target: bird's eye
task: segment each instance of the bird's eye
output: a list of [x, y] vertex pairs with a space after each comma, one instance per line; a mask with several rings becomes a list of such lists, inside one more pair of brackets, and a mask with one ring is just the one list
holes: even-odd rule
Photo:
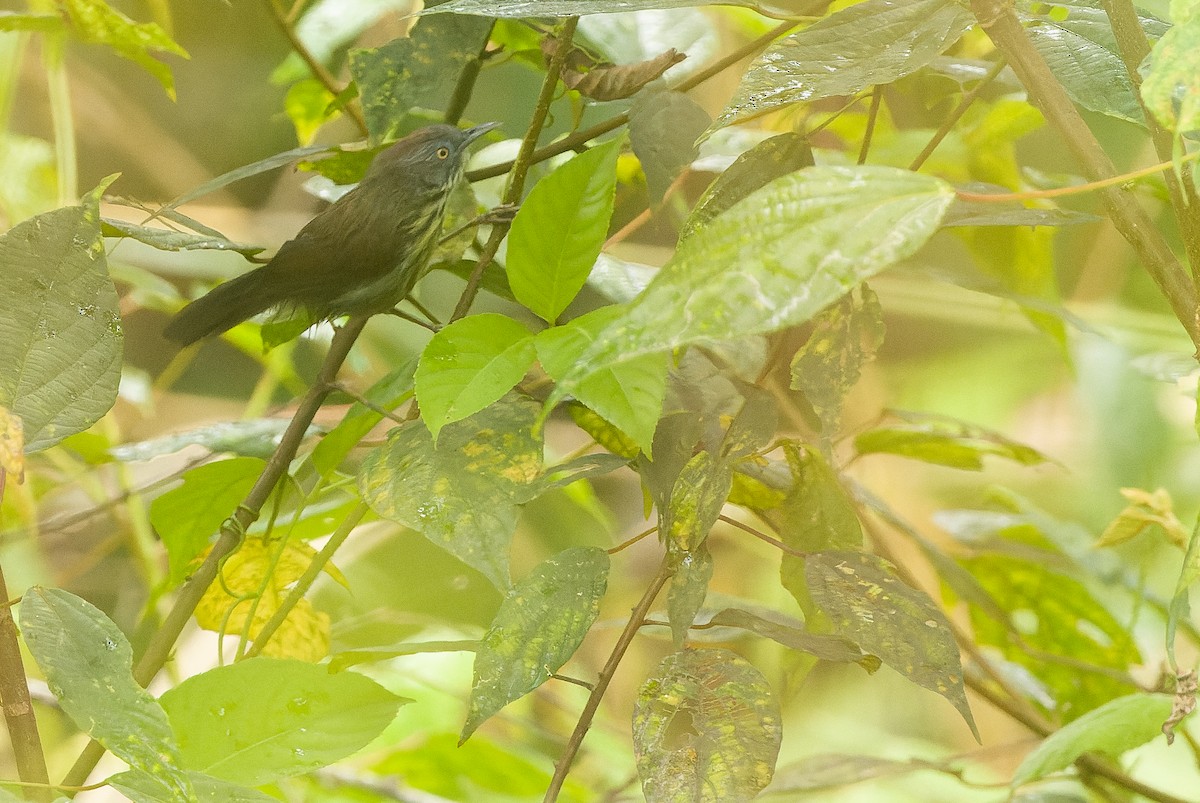
[[447, 147], [443, 146], [438, 148], [436, 152], [436, 156], [440, 159], [444, 159], [448, 158], [450, 152]]

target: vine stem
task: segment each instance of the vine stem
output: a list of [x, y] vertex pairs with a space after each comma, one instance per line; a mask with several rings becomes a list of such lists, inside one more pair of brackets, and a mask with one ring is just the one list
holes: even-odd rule
[[939, 127], [930, 140], [910, 165], [909, 169], [914, 172], [920, 169], [986, 87], [1000, 74], [1007, 65], [1005, 59], [1000, 59], [978, 83], [964, 94], [957, 105]]
[[239, 659], [249, 658], [259, 655], [296, 605], [305, 595], [336, 551], [341, 546], [368, 511], [368, 506], [360, 501], [341, 523], [290, 590], [288, 595], [256, 635], [251, 646]]
[[659, 570], [634, 608], [607, 661], [601, 671], [576, 724], [556, 765], [554, 774], [546, 792], [543, 803], [553, 803], [557, 800], [573, 761], [588, 731], [601, 701], [620, 663], [645, 619], [654, 601], [674, 571], [665, 554]]
[[[569, 17], [562, 24], [555, 38], [556, 45], [547, 67], [547, 71], [535, 105], [533, 116], [527, 129], [516, 158], [507, 167], [494, 175], [500, 175], [511, 170], [505, 192], [502, 199], [503, 205], [514, 205], [520, 202], [529, 169], [534, 162], [536, 146], [545, 124], [578, 21], [579, 17]], [[510, 227], [510, 223], [502, 222], [493, 226], [490, 236], [480, 255], [451, 317], [451, 322], [458, 320], [467, 314], [478, 292], [484, 271], [495, 256]]]
[[[980, 25], [1017, 75], [1029, 96], [1059, 133], [1090, 180], [1097, 181], [1112, 178], [1117, 172], [1111, 160], [1080, 115], [1063, 87], [1032, 43], [1025, 28], [1015, 14], [1011, 0], [971, 0], [971, 7]], [[1116, 229], [1133, 247], [1144, 267], [1156, 283], [1200, 354], [1200, 307], [1195, 286], [1189, 273], [1181, 266], [1148, 214], [1137, 202], [1113, 186], [1100, 189], [1102, 202]]]
[[[207, 589], [216, 578], [222, 561], [240, 544], [244, 532], [255, 520], [294, 457], [310, 424], [335, 383], [337, 374], [366, 323], [367, 316], [355, 316], [337, 330], [325, 359], [314, 382], [299, 404], [277, 447], [255, 484], [234, 513], [222, 526], [218, 539], [201, 565], [182, 586], [171, 609], [135, 664], [133, 672], [135, 680], [145, 687], [166, 663], [177, 641]], [[62, 782], [63, 786], [83, 786], [105, 749], [93, 741], [85, 748]]]
[[[1136, 179], [1168, 170], [1178, 163], [1175, 159], [1114, 176], [1109, 178], [1077, 185], [1046, 190], [992, 194], [957, 191], [956, 196], [963, 200], [982, 202], [1004, 202], [1065, 197], [1125, 184]], [[1178, 160], [1186, 163], [1200, 158], [1200, 151], [1196, 151]]]

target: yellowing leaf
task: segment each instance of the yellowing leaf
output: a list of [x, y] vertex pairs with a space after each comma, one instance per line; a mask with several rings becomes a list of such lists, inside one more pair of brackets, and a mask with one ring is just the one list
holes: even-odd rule
[[22, 419], [6, 407], [0, 405], [0, 471], [13, 475], [18, 478], [23, 477], [24, 465], [24, 448]]

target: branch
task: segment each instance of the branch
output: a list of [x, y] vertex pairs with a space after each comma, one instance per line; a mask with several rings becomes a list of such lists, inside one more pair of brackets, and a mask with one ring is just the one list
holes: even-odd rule
[[[11, 605], [5, 603], [0, 609], [0, 698], [20, 780], [29, 785], [27, 793], [31, 800], [48, 803], [52, 798], [45, 758], [27, 682], [19, 645], [17, 630], [12, 614]], [[3, 574], [0, 568], [0, 600], [8, 600], [9, 596]]]
[[[1026, 88], [1031, 100], [1058, 131], [1090, 180], [1103, 180], [1113, 177], [1117, 170], [1038, 51], [1034, 47], [1020, 21], [1012, 10], [1012, 4], [1003, 0], [971, 0], [971, 6], [980, 24]], [[1189, 275], [1178, 262], [1150, 217], [1129, 195], [1114, 187], [1101, 190], [1101, 197], [1107, 212], [1119, 232], [1134, 248], [1140, 260], [1165, 296], [1189, 337], [1200, 353], [1200, 315], [1195, 287]]]
[[[181, 588], [172, 608], [135, 664], [134, 679], [145, 687], [166, 663], [179, 637], [205, 592], [215, 579], [222, 561], [240, 544], [243, 533], [258, 517], [263, 505], [286, 472], [318, 410], [335, 383], [337, 373], [367, 321], [367, 317], [355, 316], [338, 330], [314, 383], [301, 401], [278, 446], [244, 501], [222, 526], [219, 538], [204, 561]], [[87, 746], [63, 781], [63, 786], [81, 786], [105, 751], [95, 741]]]

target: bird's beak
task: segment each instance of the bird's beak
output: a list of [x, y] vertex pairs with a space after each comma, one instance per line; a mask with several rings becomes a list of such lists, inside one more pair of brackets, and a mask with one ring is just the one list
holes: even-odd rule
[[489, 122], [474, 126], [474, 127], [464, 130], [465, 138], [463, 142], [463, 148], [478, 138], [500, 126], [501, 122]]

